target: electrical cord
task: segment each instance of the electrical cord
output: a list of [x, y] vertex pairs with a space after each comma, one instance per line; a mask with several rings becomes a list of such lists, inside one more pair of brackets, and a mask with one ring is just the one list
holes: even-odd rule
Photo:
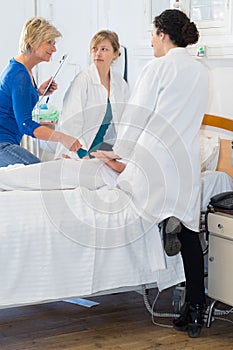
[[231, 320], [221, 317], [215, 317], [216, 320], [219, 320], [228, 322], [233, 323], [233, 320]]
[[[213, 314], [215, 316], [229, 315], [229, 314], [233, 313], [233, 308], [232, 308], [228, 310], [224, 310], [218, 309], [215, 308]], [[209, 308], [208, 306], [206, 313], [207, 312], [208, 315], [208, 308]]]
[[[152, 319], [152, 323], [159, 326], [169, 328], [173, 328], [173, 326], [172, 325], [162, 324], [155, 321], [155, 317], [174, 318], [181, 316], [179, 315], [181, 314], [171, 313], [167, 313], [154, 311], [156, 303], [157, 303], [160, 292], [158, 291], [156, 296], [155, 297], [153, 302], [151, 306], [148, 296], [148, 292], [147, 288], [143, 285], [143, 298], [146, 308], [151, 315]], [[216, 319], [217, 320], [227, 321], [228, 322], [233, 323], [233, 320], [231, 320], [218, 316], [226, 316], [233, 313], [233, 308], [226, 310], [216, 309], [215, 307], [213, 314], [212, 321]], [[208, 322], [207, 321], [210, 306], [208, 306], [204, 313], [203, 317], [204, 319], [204, 323]]]
[[152, 318], [152, 323], [159, 326], [167, 328], [173, 328], [173, 326], [171, 325], [163, 324], [156, 322], [154, 318], [157, 317], [165, 317], [174, 318], [179, 316], [178, 314], [170, 313], [156, 312], [154, 311], [155, 305], [158, 300], [158, 298], [160, 293], [159, 290], [152, 304], [152, 307], [150, 304], [148, 296], [148, 292], [146, 288], [144, 286], [143, 288], [143, 295], [144, 303], [149, 313], [151, 314]]

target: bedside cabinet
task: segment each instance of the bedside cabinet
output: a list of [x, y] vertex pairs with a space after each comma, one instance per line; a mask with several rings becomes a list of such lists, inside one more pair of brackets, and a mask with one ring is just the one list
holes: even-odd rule
[[221, 212], [217, 212], [213, 213], [208, 213], [209, 246], [208, 263], [208, 296], [216, 300], [211, 306], [209, 318], [210, 316], [209, 325], [210, 325], [213, 306], [216, 301], [220, 301], [226, 304], [233, 306], [233, 215], [229, 215]]

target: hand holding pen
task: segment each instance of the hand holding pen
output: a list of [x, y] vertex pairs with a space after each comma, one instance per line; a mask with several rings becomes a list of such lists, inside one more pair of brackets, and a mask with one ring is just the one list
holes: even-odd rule
[[[56, 91], [58, 87], [56, 82], [53, 79], [51, 83], [51, 81], [52, 77], [51, 76], [48, 80], [41, 84], [38, 90], [39, 94], [39, 96], [46, 96], [51, 94], [55, 91]], [[48, 87], [49, 85], [49, 89]]]

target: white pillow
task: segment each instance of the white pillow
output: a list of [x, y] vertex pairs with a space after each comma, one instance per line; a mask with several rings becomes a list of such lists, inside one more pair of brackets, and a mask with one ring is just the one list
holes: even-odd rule
[[200, 130], [200, 139], [201, 159], [201, 171], [214, 170], [216, 170], [218, 161], [220, 146], [220, 139], [218, 135], [211, 135], [207, 132], [204, 130]]

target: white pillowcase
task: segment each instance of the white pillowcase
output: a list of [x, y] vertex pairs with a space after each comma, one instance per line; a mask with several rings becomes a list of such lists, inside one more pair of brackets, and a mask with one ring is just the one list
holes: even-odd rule
[[209, 131], [205, 130], [200, 130], [200, 139], [201, 159], [201, 171], [214, 170], [216, 170], [218, 162], [219, 153], [220, 147], [220, 139], [218, 135], [216, 134], [211, 134]]

